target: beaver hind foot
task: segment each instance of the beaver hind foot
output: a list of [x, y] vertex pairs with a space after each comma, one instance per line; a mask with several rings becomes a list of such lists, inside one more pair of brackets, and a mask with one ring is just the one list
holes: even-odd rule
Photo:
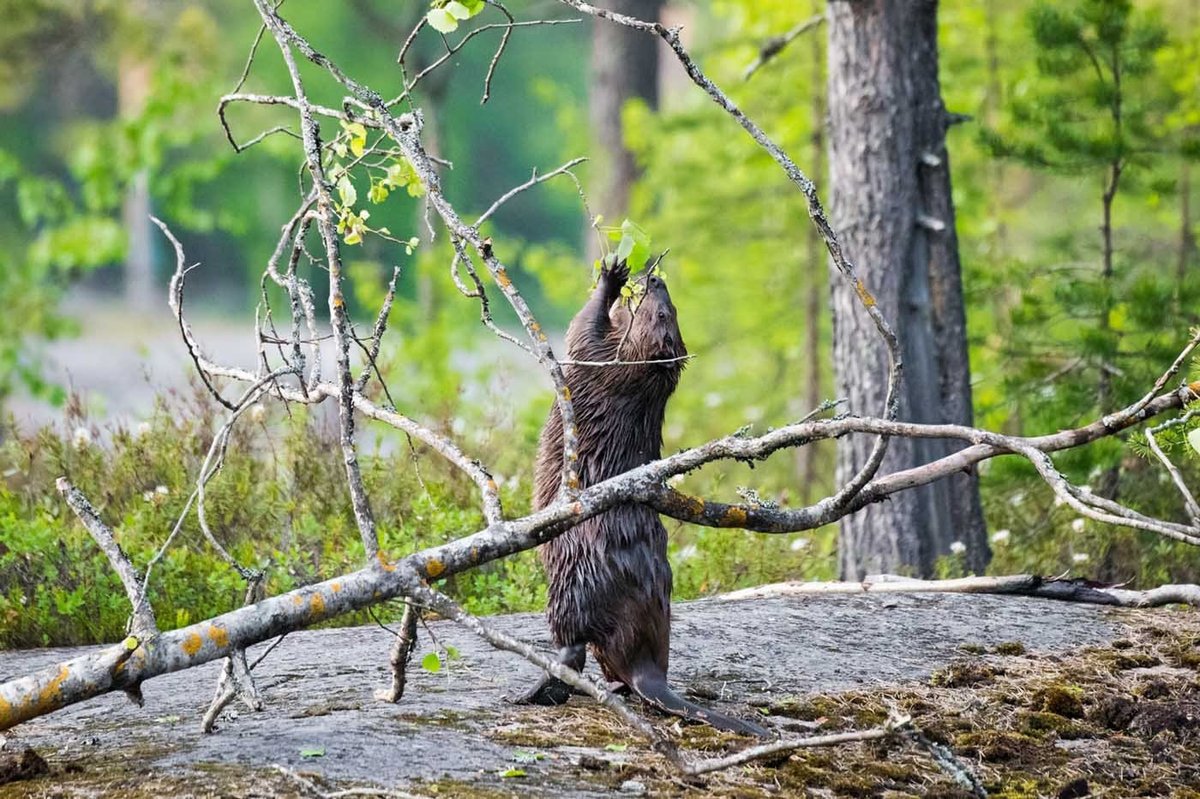
[[[529, 691], [513, 700], [513, 704], [552, 706], [565, 704], [571, 696], [580, 692], [551, 674], [545, 674], [541, 680]], [[579, 644], [561, 647], [556, 657], [559, 663], [578, 672], [582, 671], [586, 658], [586, 646]]]
[[751, 735], [761, 738], [770, 738], [774, 737], [770, 731], [754, 723], [742, 720], [696, 704], [680, 696], [670, 688], [663, 673], [656, 669], [648, 668], [634, 673], [632, 681], [634, 691], [650, 704], [667, 713], [707, 724], [719, 729], [746, 735]]

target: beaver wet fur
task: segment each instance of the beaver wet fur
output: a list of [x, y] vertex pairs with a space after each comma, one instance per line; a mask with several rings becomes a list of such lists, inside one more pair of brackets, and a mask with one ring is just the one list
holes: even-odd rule
[[[655, 510], [642, 505], [627, 503], [588, 519], [540, 547], [549, 585], [547, 617], [562, 663], [582, 671], [589, 645], [608, 680], [627, 687], [661, 710], [732, 731], [766, 736], [768, 732], [757, 726], [698, 706], [673, 693], [667, 682], [672, 574], [667, 557], [667, 533]], [[630, 271], [623, 261], [603, 269], [591, 297], [570, 324], [567, 335], [568, 358], [575, 362], [668, 361], [664, 363], [601, 366], [567, 365], [565, 372], [575, 413], [578, 436], [578, 473], [583, 488], [660, 458], [665, 407], [680, 378], [687, 352], [679, 330], [677, 314], [663, 279], [650, 273], [639, 279], [645, 292], [630, 304], [619, 301]], [[555, 407], [542, 430], [536, 467], [535, 506], [539, 510], [553, 503], [558, 495], [563, 465], [563, 429], [560, 415]], [[548, 705], [565, 703], [573, 691], [565, 683], [549, 675], [519, 702]]]

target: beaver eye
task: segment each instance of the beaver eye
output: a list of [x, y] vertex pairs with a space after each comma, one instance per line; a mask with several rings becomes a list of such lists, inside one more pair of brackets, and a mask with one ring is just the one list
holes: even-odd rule
[[648, 281], [648, 284], [652, 287], [657, 287], [663, 284], [662, 283], [661, 279], [655, 276], [651, 276]]
[[669, 315], [667, 311], [661, 308], [657, 313], [657, 318], [660, 320], [664, 320], [668, 319]]

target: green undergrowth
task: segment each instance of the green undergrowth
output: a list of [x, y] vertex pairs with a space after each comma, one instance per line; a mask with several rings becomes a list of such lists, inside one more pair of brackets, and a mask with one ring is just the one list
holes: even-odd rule
[[[208, 450], [226, 415], [202, 389], [164, 396], [148, 420], [132, 427], [96, 425], [75, 402], [67, 406], [63, 422], [28, 435], [10, 423], [0, 431], [0, 649], [116, 641], [124, 635], [129, 603], [107, 560], [54, 489], [55, 479], [64, 475], [94, 503], [137, 568], [145, 570], [182, 516], [179, 531], [152, 570], [150, 596], [162, 629], [184, 626], [236, 608], [244, 601], [245, 584], [204, 537], [194, 511], [183, 513]], [[267, 594], [276, 594], [360, 568], [364, 554], [349, 503], [333, 405], [315, 408], [270, 406], [247, 412], [232, 434], [221, 470], [207, 486], [205, 508], [208, 525], [217, 541], [242, 565], [267, 571]], [[483, 527], [476, 486], [436, 454], [398, 435], [365, 425], [359, 434], [363, 474], [384, 550], [394, 557], [466, 535]], [[796, 547], [793, 536], [762, 536], [670, 524], [677, 599], [797, 576], [830, 577], [832, 536], [806, 538]], [[443, 587], [474, 613], [489, 614], [543, 609], [545, 601], [544, 577], [535, 552], [525, 552], [446, 579]], [[542, 413], [530, 413], [503, 431], [478, 425], [487, 434], [454, 431], [465, 450], [493, 465], [508, 517], [529, 511], [533, 460]], [[369, 611], [339, 617], [331, 625], [398, 621], [400, 603], [386, 603]], [[454, 419], [436, 426], [449, 434]]]

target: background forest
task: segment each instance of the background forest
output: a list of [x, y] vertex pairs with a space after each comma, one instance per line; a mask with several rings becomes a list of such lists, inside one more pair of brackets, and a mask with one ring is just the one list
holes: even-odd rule
[[[60, 473], [98, 501], [136, 563], [147, 560], [178, 517], [219, 422], [203, 391], [166, 390], [138, 417], [109, 419], [86, 393], [75, 397], [43, 368], [48, 340], [75, 335], [98, 305], [164, 317], [169, 251], [145, 218], [150, 211], [171, 223], [200, 267], [189, 276], [191, 313], [251, 330], [261, 269], [295, 203], [296, 145], [282, 133], [235, 154], [213, 109], [238, 82], [258, 23], [252, 7], [238, 2], [1, 2], [0, 41], [0, 243], [6, 259], [0, 268], [0, 402], [31, 395], [63, 406], [63, 422], [40, 429], [13, 416], [0, 436], [0, 647], [113, 640], [128, 616], [116, 578], [51, 489]], [[1196, 319], [1200, 288], [1192, 174], [1200, 153], [1200, 4], [1192, 0], [1043, 3], [976, 0], [940, 10], [941, 85], [946, 107], [960, 118], [948, 136], [967, 312], [976, 423], [1022, 436], [1073, 427], [1140, 397], [1179, 351]], [[576, 169], [588, 207], [570, 178], [558, 177], [508, 203], [486, 227], [540, 320], [561, 332], [590, 287], [599, 243], [628, 217], [661, 252], [692, 360], [667, 413], [666, 452], [751, 425], [757, 431], [796, 420], [833, 396], [827, 266], [801, 198], [753, 142], [731, 134], [721, 111], [691, 89], [675, 64], [660, 61], [650, 85], [596, 117], [609, 72], [589, 66], [590, 25], [564, 24], [515, 33], [483, 106], [479, 101], [494, 42], [485, 32], [417, 91], [432, 146], [456, 167], [446, 172], [446, 194], [463, 210], [481, 212], [510, 187], [579, 155], [593, 159]], [[353, 188], [370, 202], [370, 227], [387, 227], [401, 244], [373, 235], [346, 247], [358, 324], [368, 327], [395, 265], [401, 270], [391, 321], [402, 342], [380, 360], [396, 401], [495, 464], [509, 509], [528, 508], [535, 441], [552, 396], [543, 377], [480, 326], [477, 311], [448, 280], [449, 244], [430, 237], [402, 174]], [[236, 433], [225, 468], [209, 487], [209, 522], [231, 552], [269, 568], [272, 593], [333, 574], [362, 559], [340, 473], [335, 424], [303, 409], [262, 411]], [[668, 4], [660, 13], [681, 25], [698, 60], [825, 190], [825, 38], [819, 1], [714, 0]], [[1194, 580], [1200, 554], [1154, 535], [1103, 527], [1059, 505], [1025, 460], [997, 458], [980, 471], [994, 573], [1072, 574], [1141, 585]], [[678, 598], [782, 579], [837, 577], [837, 529], [769, 536], [669, 523]], [[403, 439], [379, 435], [364, 461], [384, 546], [407, 550], [478, 528], [469, 482]], [[395, 51], [427, 5], [355, 1], [289, 6], [289, 17], [347, 70], [381, 88], [400, 84]], [[215, 559], [189, 518], [163, 563], [153, 599], [163, 626], [186, 624], [241, 604], [242, 579]], [[1072, 478], [1154, 516], [1177, 519], [1183, 511], [1166, 475], [1139, 456], [1139, 442], [1110, 438], [1056, 459]], [[735, 498], [752, 481], [761, 497], [785, 504], [813, 501], [834, 488], [832, 441], [756, 466], [716, 464], [686, 479], [698, 493]], [[447, 589], [475, 612], [540, 608], [545, 588], [530, 552], [454, 578]], [[241, 143], [291, 117], [239, 107], [228, 112], [232, 133]], [[262, 56], [244, 91], [267, 93], [286, 80], [282, 63]], [[771, 37], [805, 28], [746, 78]], [[524, 17], [556, 17], [558, 6], [534, 1], [512, 5]], [[1187, 476], [1200, 471], [1183, 437], [1171, 442]], [[954, 553], [937, 563], [943, 576], [964, 573], [964, 559]], [[314, 80], [314, 101], [337, 108], [339, 95]], [[431, 39], [417, 55], [427, 63], [440, 54]]]

